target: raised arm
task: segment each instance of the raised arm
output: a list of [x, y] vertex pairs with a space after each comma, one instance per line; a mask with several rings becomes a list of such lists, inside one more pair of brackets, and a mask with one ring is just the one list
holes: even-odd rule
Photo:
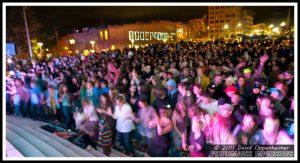
[[269, 59], [269, 56], [266, 54], [264, 54], [264, 55], [260, 57], [260, 62], [259, 66], [257, 70], [255, 70], [255, 73], [253, 75], [254, 78], [259, 78], [261, 75], [263, 71], [265, 62]]

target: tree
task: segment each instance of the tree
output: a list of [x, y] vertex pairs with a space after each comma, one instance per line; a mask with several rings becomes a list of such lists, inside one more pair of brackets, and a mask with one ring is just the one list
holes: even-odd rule
[[[28, 55], [28, 46], [26, 32], [24, 20], [23, 9], [21, 6], [15, 6], [11, 7], [7, 7], [6, 22], [6, 41], [9, 42], [15, 43], [16, 45], [18, 55], [24, 53], [22, 54], [27, 53]], [[41, 37], [41, 36], [38, 32], [38, 31], [42, 26], [42, 24], [37, 21], [35, 14], [31, 8], [30, 7], [26, 7], [26, 13], [28, 28], [31, 40], [32, 38], [37, 39]]]

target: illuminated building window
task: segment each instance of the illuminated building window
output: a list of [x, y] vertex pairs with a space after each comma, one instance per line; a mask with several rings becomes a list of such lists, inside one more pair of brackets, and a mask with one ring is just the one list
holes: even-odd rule
[[150, 37], [149, 32], [146, 31], [145, 34], [145, 40], [148, 41]]
[[152, 40], [153, 36], [153, 32], [150, 32], [150, 40]]
[[134, 40], [139, 40], [139, 33], [140, 32], [136, 31], [134, 33]]
[[133, 35], [134, 35], [133, 31], [129, 31], [129, 40], [134, 40]]
[[100, 39], [103, 40], [103, 31], [100, 31]]
[[108, 40], [108, 31], [106, 29], [104, 33], [105, 37], [105, 40]]
[[144, 32], [140, 32], [140, 40], [144, 40], [145, 36], [144, 38]]

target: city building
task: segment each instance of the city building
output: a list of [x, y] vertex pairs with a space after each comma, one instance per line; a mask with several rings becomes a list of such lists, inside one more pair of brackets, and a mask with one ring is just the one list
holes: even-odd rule
[[253, 24], [253, 20], [254, 14], [253, 12], [249, 10], [245, 10], [240, 6], [209, 6], [208, 9], [208, 23], [209, 33], [208, 31], [209, 38], [214, 39], [223, 37], [224, 38], [228, 38], [232, 37], [233, 34], [239, 34], [244, 33], [245, 30], [249, 30], [250, 28]]
[[154, 21], [147, 23], [138, 23], [118, 25], [109, 25], [106, 27], [99, 28], [95, 28], [79, 33], [78, 31], [72, 34], [67, 35], [60, 39], [59, 43], [60, 51], [61, 53], [70, 55], [71, 54], [86, 52], [91, 51], [100, 51], [110, 49], [122, 49], [125, 47], [132, 47], [136, 48], [152, 44], [161, 43], [174, 43], [180, 41], [180, 40], [189, 41], [190, 28], [188, 24], [180, 23], [182, 22], [158, 21]]
[[191, 19], [189, 20], [190, 32], [190, 39], [194, 41], [202, 41], [203, 39], [207, 39], [208, 33], [208, 20], [206, 16], [206, 15], [201, 18], [193, 19]]

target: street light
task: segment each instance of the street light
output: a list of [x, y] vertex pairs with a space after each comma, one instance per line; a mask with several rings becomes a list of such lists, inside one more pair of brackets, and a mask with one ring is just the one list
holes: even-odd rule
[[95, 41], [90, 41], [90, 43], [92, 44], [92, 48], [94, 51], [94, 47]]
[[38, 42], [37, 44], [40, 48], [40, 55], [42, 53], [42, 49], [43, 43], [42, 42]]
[[285, 22], [283, 22], [279, 25], [282, 27], [286, 25]]
[[226, 33], [225, 35], [226, 37], [227, 33], [226, 29], [228, 29], [228, 25], [226, 24], [224, 25], [225, 33]]
[[240, 34], [241, 32], [240, 31], [241, 23], [239, 23], [237, 24], [239, 31]]
[[71, 39], [69, 40], [70, 44], [75, 44], [75, 39]]
[[269, 28], [273, 28], [274, 26], [275, 25], [271, 24], [270, 23]]

